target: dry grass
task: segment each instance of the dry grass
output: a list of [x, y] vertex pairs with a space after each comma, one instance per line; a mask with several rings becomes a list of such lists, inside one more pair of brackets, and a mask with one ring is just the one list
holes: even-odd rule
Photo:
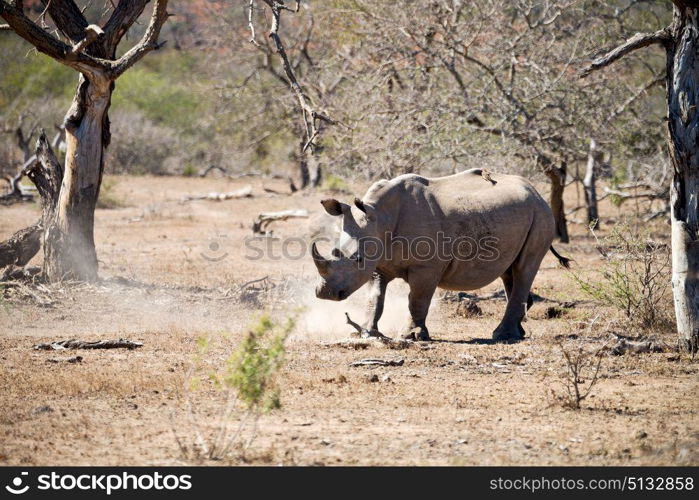
[[[590, 300], [550, 256], [545, 259], [533, 291], [554, 302], [536, 302], [525, 325], [527, 340], [514, 345], [493, 345], [487, 342], [505, 307], [502, 300], [479, 301], [480, 315], [457, 314], [458, 303], [436, 300], [429, 320], [431, 333], [438, 340], [425, 349], [414, 347], [399, 351], [405, 362], [401, 367], [349, 367], [356, 359], [394, 357], [397, 352], [371, 345], [359, 351], [325, 343], [346, 338], [352, 329], [344, 325], [343, 307], [359, 320], [363, 294], [334, 310], [306, 298], [315, 272], [311, 261], [246, 260], [242, 238], [251, 234], [249, 225], [260, 211], [306, 208], [317, 213], [322, 194], [264, 197], [260, 182], [254, 184], [256, 199], [178, 204], [183, 195], [236, 189], [243, 184], [225, 180], [160, 178], [116, 178], [112, 190], [126, 207], [97, 211], [97, 237], [102, 275], [131, 277], [154, 286], [129, 286], [112, 281], [96, 287], [62, 286], [45, 292], [55, 303], [45, 307], [25, 298], [9, 296], [0, 310], [0, 464], [134, 464], [185, 464], [173, 437], [170, 416], [184, 412], [183, 384], [197, 353], [196, 339], [205, 333], [218, 340], [204, 362], [215, 368], [240, 342], [252, 318], [265, 308], [281, 319], [305, 304], [307, 317], [287, 343], [287, 362], [279, 378], [282, 408], [260, 419], [255, 445], [244, 454], [219, 463], [310, 464], [459, 464], [582, 465], [699, 464], [699, 406], [696, 399], [699, 361], [674, 352], [675, 335], [662, 331], [629, 330], [618, 311]], [[595, 351], [609, 341], [613, 332], [635, 337], [655, 336], [666, 352], [604, 357], [596, 384], [577, 412], [551, 403], [550, 392], [567, 364], [556, 344]], [[133, 351], [84, 351], [82, 364], [46, 361], [74, 354], [31, 350], [34, 343], [70, 338], [99, 339], [116, 337], [142, 341], [145, 346]], [[215, 428], [226, 402], [217, 388], [204, 384], [194, 397], [202, 428]], [[583, 269], [600, 265], [595, 243], [582, 226], [571, 226], [572, 244], [561, 248]], [[5, 236], [37, 217], [34, 207], [21, 205], [5, 210], [0, 221], [0, 235]], [[406, 316], [403, 287], [391, 285], [385, 330], [391, 335]], [[308, 221], [288, 221], [273, 228], [278, 236], [309, 234]], [[200, 257], [215, 239], [227, 256], [218, 263]], [[241, 290], [239, 285], [265, 276], [270, 278]], [[603, 215], [619, 216], [614, 207], [602, 205]], [[477, 293], [495, 292], [500, 285], [494, 284]], [[656, 238], [666, 233], [666, 227], [658, 225]]]

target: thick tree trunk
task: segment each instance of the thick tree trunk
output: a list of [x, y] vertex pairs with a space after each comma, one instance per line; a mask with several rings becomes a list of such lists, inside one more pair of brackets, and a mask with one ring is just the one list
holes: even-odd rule
[[94, 77], [88, 81], [82, 78], [72, 107], [66, 120], [66, 158], [63, 179], [55, 215], [46, 225], [44, 273], [49, 281], [68, 279], [84, 281], [93, 281], [97, 279], [98, 264], [94, 242], [94, 214], [102, 178], [105, 143], [105, 118], [111, 100], [112, 82], [106, 78]]
[[590, 147], [585, 175], [583, 182], [585, 196], [585, 200], [587, 208], [587, 219], [591, 228], [596, 229], [599, 225], [599, 219], [597, 203], [596, 186], [596, 171], [601, 161], [601, 152], [596, 147], [596, 141], [590, 138]]
[[[90, 25], [80, 9], [73, 0], [41, 0], [44, 7], [40, 26], [25, 15], [23, 2], [0, 1], [0, 15], [16, 33], [42, 52], [80, 73], [78, 89], [65, 121], [66, 141], [66, 158], [64, 170], [55, 159], [55, 170], [60, 172], [60, 191], [51, 179], [51, 194], [59, 194], [55, 204], [51, 203], [50, 211], [44, 206], [44, 276], [51, 281], [66, 279], [92, 281], [97, 279], [97, 260], [94, 242], [94, 214], [102, 178], [104, 151], [109, 144], [110, 137], [108, 112], [115, 80], [148, 53], [163, 46], [158, 41], [161, 29], [168, 17], [167, 8], [168, 0], [155, 0], [150, 20], [141, 40], [120, 57], [116, 58], [118, 43], [143, 12], [150, 0], [135, 0], [112, 2], [112, 13], [102, 26]], [[44, 16], [47, 12], [61, 36], [55, 36], [44, 31]]]
[[546, 173], [550, 180], [551, 187], [550, 198], [550, 205], [555, 219], [556, 235], [562, 243], [568, 243], [569, 239], [563, 199], [567, 169], [565, 163], [558, 167], [552, 164], [546, 169]]
[[681, 2], [676, 2], [675, 17], [672, 27], [673, 44], [668, 50], [667, 81], [668, 115], [668, 138], [673, 175], [671, 190], [672, 282], [677, 325], [680, 342], [685, 349], [696, 352], [699, 346], [699, 147], [696, 140], [699, 127], [699, 54], [699, 9], [681, 6]]

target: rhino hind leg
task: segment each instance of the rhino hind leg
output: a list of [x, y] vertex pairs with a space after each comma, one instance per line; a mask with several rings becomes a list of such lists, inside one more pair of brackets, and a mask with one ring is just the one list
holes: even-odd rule
[[546, 253], [547, 249], [534, 239], [528, 238], [521, 252], [509, 270], [503, 277], [507, 298], [507, 304], [503, 318], [493, 333], [493, 339], [498, 342], [514, 342], [524, 339], [525, 331], [521, 324], [525, 317], [527, 311], [534, 302], [530, 292], [531, 286], [539, 268], [541, 262]]
[[[513, 281], [513, 277], [512, 266], [501, 276], [503, 283], [506, 296], [506, 300], [508, 300], [512, 293]], [[533, 297], [530, 292], [527, 299], [527, 311], [532, 307], [533, 303]]]

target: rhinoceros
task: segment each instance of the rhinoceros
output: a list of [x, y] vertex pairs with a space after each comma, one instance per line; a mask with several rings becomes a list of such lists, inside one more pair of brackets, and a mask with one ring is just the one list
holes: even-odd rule
[[408, 282], [410, 322], [402, 337], [423, 341], [430, 340], [426, 320], [432, 297], [437, 287], [448, 290], [462, 291], [479, 289], [500, 277], [503, 281], [507, 302], [503, 318], [492, 334], [493, 340], [507, 342], [523, 339], [525, 332], [521, 323], [531, 303], [530, 288], [544, 256], [550, 250], [566, 268], [569, 260], [558, 254], [552, 245], [555, 234], [554, 218], [548, 205], [528, 180], [515, 175], [493, 174], [481, 169], [471, 169], [450, 176], [431, 178], [410, 174], [374, 183], [362, 199], [355, 198], [352, 206], [334, 199], [325, 199], [320, 202], [329, 215], [341, 217], [341, 233], [330, 257], [323, 257], [314, 241], [310, 250], [320, 277], [315, 293], [319, 299], [343, 301], [366, 283], [371, 281], [365, 330], [379, 336], [378, 323], [382, 313], [387, 284], [398, 277]]

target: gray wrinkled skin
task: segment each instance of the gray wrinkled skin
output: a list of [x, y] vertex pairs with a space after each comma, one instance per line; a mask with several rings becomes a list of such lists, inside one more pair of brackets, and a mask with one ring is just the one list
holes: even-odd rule
[[[481, 169], [473, 169], [450, 176], [431, 179], [411, 174], [375, 183], [361, 200], [355, 200], [355, 207], [330, 198], [321, 202], [328, 214], [342, 218], [342, 234], [330, 257], [322, 257], [314, 244], [311, 251], [321, 278], [315, 291], [318, 298], [332, 300], [343, 300], [370, 280], [371, 291], [365, 328], [377, 333], [388, 282], [398, 277], [408, 282], [410, 321], [404, 337], [419, 340], [430, 340], [425, 322], [432, 297], [437, 287], [462, 291], [479, 289], [501, 277], [508, 298], [505, 314], [492, 336], [497, 342], [523, 339], [524, 333], [521, 323], [525, 315], [531, 286], [540, 265], [554, 238], [554, 218], [548, 205], [526, 179], [514, 175], [491, 174], [492, 182], [483, 177]], [[470, 259], [447, 257], [422, 258], [404, 251], [406, 241], [413, 242], [427, 238], [437, 241], [440, 233], [451, 238], [468, 237], [476, 241], [490, 241], [489, 248]], [[374, 246], [364, 248], [361, 243], [369, 238], [382, 242], [383, 248], [377, 253]]]

